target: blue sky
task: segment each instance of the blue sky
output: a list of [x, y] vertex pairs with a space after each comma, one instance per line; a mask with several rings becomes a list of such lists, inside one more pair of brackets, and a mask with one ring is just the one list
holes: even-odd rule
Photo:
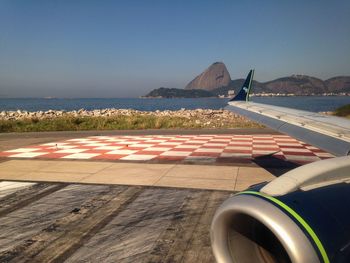
[[256, 68], [255, 78], [260, 81], [265, 81], [294, 74], [307, 74], [323, 79], [340, 75], [350, 75], [350, 1], [324, 1], [320, 0], [298, 1], [217, 1], [132, 0], [126, 1], [54, 0], [0, 0], [0, 97], [133, 97], [142, 95], [155, 88], [162, 87], [183, 88], [188, 82], [215, 61], [224, 61], [233, 79], [245, 77], [250, 68]]

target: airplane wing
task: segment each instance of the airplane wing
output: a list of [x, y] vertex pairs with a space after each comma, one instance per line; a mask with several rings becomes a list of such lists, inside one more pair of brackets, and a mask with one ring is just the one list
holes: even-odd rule
[[243, 86], [239, 92], [228, 104], [227, 109], [256, 121], [276, 130], [318, 147], [337, 156], [345, 156], [350, 154], [350, 121], [346, 119], [317, 113], [281, 107], [252, 102], [249, 99], [249, 94], [254, 73], [254, 70], [251, 70]]
[[251, 70], [243, 86], [236, 96], [228, 104], [227, 109], [247, 117], [274, 129], [321, 148], [340, 157], [332, 158], [315, 162], [298, 167], [278, 177], [270, 182], [252, 186], [247, 190], [232, 196], [219, 207], [213, 218], [211, 226], [211, 241], [213, 252], [218, 263], [244, 262], [306, 262], [311, 263], [350, 262], [350, 209], [350, 131], [350, 120], [315, 113], [251, 102], [249, 98], [254, 71]]

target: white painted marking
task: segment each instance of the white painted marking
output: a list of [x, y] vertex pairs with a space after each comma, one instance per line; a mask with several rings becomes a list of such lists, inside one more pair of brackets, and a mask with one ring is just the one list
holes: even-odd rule
[[133, 145], [139, 143], [138, 141], [124, 141], [126, 140], [123, 141], [115, 142], [116, 144], [129, 145]]
[[214, 138], [216, 139], [211, 139], [210, 142], [218, 142], [227, 141], [228, 142], [232, 140], [230, 139], [225, 138], [219, 139], [221, 138]]
[[97, 153], [98, 154], [92, 153], [77, 153], [69, 155], [68, 155], [61, 158], [72, 159], [89, 159], [96, 156], [101, 155]]
[[20, 153], [31, 152], [40, 150], [40, 148], [19, 148], [17, 149], [5, 151], [6, 152], [12, 153], [10, 152], [16, 153], [16, 152]]
[[159, 155], [164, 156], [189, 156], [192, 152], [176, 151], [169, 151], [165, 152]]
[[102, 147], [97, 147], [93, 149], [96, 150], [107, 150], [111, 151], [113, 150], [117, 150], [121, 148], [123, 148], [123, 146], [100, 146]]
[[183, 143], [179, 142], [163, 142], [165, 143], [160, 143], [158, 144], [159, 146], [164, 145], [180, 145]]
[[195, 149], [201, 147], [201, 145], [187, 145], [181, 144], [183, 145], [178, 145], [173, 148], [182, 148], [191, 149]]
[[111, 145], [108, 143], [86, 143], [88, 144], [84, 144], [84, 146], [93, 147], [99, 147]]
[[225, 149], [230, 150], [252, 150], [252, 147], [246, 146], [228, 146], [226, 147], [225, 148]]
[[281, 147], [286, 146], [291, 146], [300, 147], [304, 147], [299, 143], [283, 143], [277, 142], [277, 145]]
[[253, 143], [251, 142], [244, 141], [236, 142], [232, 142], [234, 141], [231, 142], [227, 145], [231, 146], [232, 144], [232, 146], [237, 145], [253, 145]]
[[206, 143], [202, 146], [215, 146], [224, 147], [228, 145], [229, 144], [223, 143]]
[[273, 138], [273, 136], [266, 135], [262, 136], [258, 136], [254, 135], [255, 136], [251, 136], [255, 139], [266, 139], [267, 138], [272, 140]]
[[159, 147], [150, 147], [142, 150], [145, 151], [168, 151], [172, 149], [173, 148]]
[[313, 146], [306, 146], [305, 148], [312, 150], [318, 150], [318, 148]]
[[203, 144], [209, 142], [206, 140], [189, 140], [185, 143], [194, 144]]
[[143, 147], [141, 148], [146, 148], [154, 146], [154, 144], [148, 144], [140, 143], [136, 143], [138, 144], [133, 144], [132, 147], [141, 147], [139, 148]]
[[276, 144], [274, 140], [255, 140], [254, 138], [253, 142], [254, 146], [256, 144], [263, 143]]
[[196, 149], [194, 152], [214, 153], [219, 153], [223, 152], [224, 148], [199, 148], [200, 149]]
[[49, 149], [53, 149], [57, 150], [64, 149], [71, 149], [76, 148], [79, 146], [65, 145], [56, 145], [58, 146], [54, 145], [56, 146], [49, 147]]
[[160, 143], [168, 141], [166, 140], [161, 140], [152, 139], [145, 141], [145, 142], [149, 143], [147, 142], [156, 143]]
[[304, 152], [311, 153], [311, 151], [307, 149], [303, 148], [286, 148], [280, 147], [280, 149], [284, 152], [288, 153], [289, 152], [296, 152], [300, 153], [298, 152], [302, 153]]
[[203, 140], [207, 141], [213, 139], [214, 137], [213, 136], [209, 137], [201, 136], [196, 136], [190, 139], [195, 140]]
[[110, 154], [123, 155], [127, 155], [132, 154], [138, 152], [134, 150], [115, 150], [113, 151], [108, 152], [105, 154]]
[[236, 137], [232, 138], [232, 141], [251, 141], [254, 139], [251, 137]]
[[79, 153], [89, 150], [87, 149], [74, 148], [72, 149], [65, 149], [56, 151], [53, 153]]
[[120, 158], [120, 160], [128, 160], [143, 161], [150, 160], [158, 156], [156, 155], [148, 155], [136, 154], [133, 154]]
[[331, 154], [326, 152], [313, 152], [316, 156], [321, 157], [330, 157], [330, 158], [335, 156]]
[[31, 158], [47, 154], [50, 152], [27, 152], [25, 153], [21, 153], [13, 155], [8, 156], [8, 157], [19, 158]]
[[253, 147], [256, 148], [264, 148], [273, 149], [277, 149], [278, 151], [279, 147], [277, 145], [273, 145], [267, 144], [269, 145], [259, 144], [253, 144]]

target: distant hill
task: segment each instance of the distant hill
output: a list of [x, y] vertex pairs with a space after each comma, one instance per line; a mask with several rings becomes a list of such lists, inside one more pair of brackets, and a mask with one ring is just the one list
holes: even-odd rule
[[275, 80], [263, 83], [263, 91], [273, 93], [281, 93], [301, 95], [318, 94], [327, 93], [328, 89], [324, 81], [320, 79], [304, 75], [291, 75], [293, 76], [280, 78]]
[[143, 97], [150, 97], [171, 98], [192, 98], [207, 97], [211, 97], [215, 96], [210, 92], [205, 90], [198, 89], [192, 90], [179, 89], [173, 88], [168, 88], [160, 87], [162, 88], [155, 89]]
[[[339, 77], [335, 77], [324, 81], [320, 79], [313, 77], [305, 75], [291, 75], [293, 76], [280, 78], [267, 82], [263, 82], [253, 81], [252, 89], [252, 93], [269, 93], [276, 94], [280, 93], [284, 94], [305, 95], [332, 93], [337, 94], [342, 93], [346, 93], [350, 92], [350, 77], [343, 76]], [[232, 80], [228, 86], [211, 91], [217, 95], [226, 95], [229, 90], [234, 90], [236, 91], [243, 85], [244, 79], [239, 79], [235, 80]]]
[[337, 92], [335, 93], [342, 92], [350, 92], [350, 77], [348, 76], [337, 76], [339, 77], [334, 77], [327, 80], [325, 82], [326, 85], [331, 92]]
[[[259, 94], [278, 94], [301, 95], [312, 95], [350, 93], [350, 76], [342, 76], [334, 77], [324, 81], [315, 77], [304, 75], [291, 75], [293, 76], [284, 77], [266, 82], [253, 81], [252, 93]], [[145, 96], [148, 97], [163, 97], [167, 98], [180, 97], [202, 97], [223, 96], [227, 96], [230, 91], [237, 91], [243, 85], [244, 79], [239, 79], [231, 80], [229, 73], [224, 63], [220, 62], [215, 62], [199, 75], [195, 78], [183, 89], [175, 89], [163, 88], [155, 89]]]
[[[275, 94], [279, 93], [286, 94], [305, 95], [318, 94], [328, 93], [330, 92], [324, 81], [313, 77], [302, 75], [292, 75], [294, 76], [279, 78], [268, 82], [264, 82], [253, 81], [252, 89], [252, 93], [270, 93]], [[228, 90], [237, 90], [243, 85], [244, 79], [232, 80], [229, 85], [221, 88], [214, 91], [217, 95], [223, 95], [227, 94]]]

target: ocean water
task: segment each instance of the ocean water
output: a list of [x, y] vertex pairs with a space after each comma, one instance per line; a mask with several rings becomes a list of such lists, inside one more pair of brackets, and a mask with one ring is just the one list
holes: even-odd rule
[[[60, 110], [64, 110], [68, 111], [73, 110], [84, 109], [88, 110], [109, 108], [126, 109], [133, 109], [145, 111], [165, 110], [194, 109], [200, 108], [207, 109], [220, 109], [226, 106], [228, 99], [212, 98], [193, 98], [155, 99], [125, 98], [116, 98], [66, 99], [48, 99], [36, 98], [20, 99], [10, 98], [8, 99], [0, 98], [0, 111], [19, 110], [33, 111]], [[274, 105], [287, 107], [317, 112], [324, 111], [332, 111], [343, 105], [350, 104], [350, 96], [333, 96], [329, 97], [313, 96], [306, 96], [304, 97], [253, 97], [252, 101]]]

